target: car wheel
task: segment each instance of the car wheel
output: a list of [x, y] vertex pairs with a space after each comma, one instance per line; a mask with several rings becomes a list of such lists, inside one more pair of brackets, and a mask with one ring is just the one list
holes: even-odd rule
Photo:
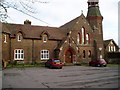
[[54, 67], [50, 66], [48, 67], [51, 69]]
[[99, 67], [101, 67], [101, 65], [99, 64], [96, 65]]
[[61, 69], [62, 69], [62, 67], [58, 68]]
[[105, 68], [107, 65], [104, 65]]
[[89, 63], [89, 66], [91, 66], [91, 63]]
[[45, 62], [45, 67], [47, 67], [46, 63]]

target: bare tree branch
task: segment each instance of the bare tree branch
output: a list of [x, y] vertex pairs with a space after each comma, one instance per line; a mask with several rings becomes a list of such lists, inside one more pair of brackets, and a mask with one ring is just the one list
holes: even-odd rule
[[35, 14], [37, 12], [34, 10], [37, 10], [32, 7], [34, 3], [45, 3], [45, 4], [49, 2], [42, 2], [39, 0], [22, 0], [24, 1], [20, 0], [19, 1], [18, 0], [19, 4], [16, 2], [11, 2], [13, 1], [9, 2], [8, 2], [4, 0], [0, 0], [0, 7], [1, 7], [3, 8], [0, 8], [0, 10], [3, 9], [1, 10], [5, 11], [3, 12], [0, 11], [0, 20], [2, 22], [8, 17], [7, 12], [7, 8], [9, 8], [7, 7], [12, 8], [20, 12], [22, 12], [22, 13], [27, 15], [35, 19], [40, 21], [49, 25], [48, 23], [40, 19], [35, 17], [32, 15], [30, 14], [33, 13]]

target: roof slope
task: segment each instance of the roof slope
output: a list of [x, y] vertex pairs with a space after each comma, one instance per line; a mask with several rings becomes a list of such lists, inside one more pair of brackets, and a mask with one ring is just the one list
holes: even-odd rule
[[119, 48], [118, 46], [113, 39], [108, 39], [110, 40], [104, 40], [104, 46], [106, 47], [110, 44], [111, 40], [113, 42], [115, 46]]
[[11, 35], [11, 37], [15, 37], [15, 35], [19, 32], [17, 31], [22, 31], [20, 32], [24, 33], [24, 38], [31, 38], [40, 39], [40, 35], [45, 31], [47, 31], [48, 32], [50, 36], [49, 35], [49, 39], [53, 39], [62, 40], [65, 36], [66, 38], [65, 30], [63, 29], [52, 27], [37, 26], [29, 25], [14, 24], [3, 24], [3, 27], [2, 32], [10, 33]]
[[86, 23], [89, 27], [89, 24], [84, 15], [82, 13], [80, 16], [65, 24], [60, 27], [60, 28], [68, 30], [65, 32], [69, 32], [71, 30], [79, 30], [81, 28], [79, 27]]

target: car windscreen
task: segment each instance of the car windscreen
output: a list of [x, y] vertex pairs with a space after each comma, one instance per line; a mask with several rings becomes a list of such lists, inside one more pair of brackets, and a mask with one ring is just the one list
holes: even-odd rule
[[54, 62], [60, 62], [60, 60], [54, 60]]
[[106, 61], [104, 59], [100, 59], [100, 61]]

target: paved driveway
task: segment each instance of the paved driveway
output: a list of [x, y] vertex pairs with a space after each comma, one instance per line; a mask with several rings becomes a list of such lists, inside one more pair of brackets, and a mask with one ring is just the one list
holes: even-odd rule
[[118, 88], [118, 78], [120, 78], [118, 75], [118, 66], [99, 67], [98, 67], [80, 66], [64, 66], [63, 69], [50, 69], [42, 67], [23, 68], [12, 68], [3, 70], [3, 88]]

